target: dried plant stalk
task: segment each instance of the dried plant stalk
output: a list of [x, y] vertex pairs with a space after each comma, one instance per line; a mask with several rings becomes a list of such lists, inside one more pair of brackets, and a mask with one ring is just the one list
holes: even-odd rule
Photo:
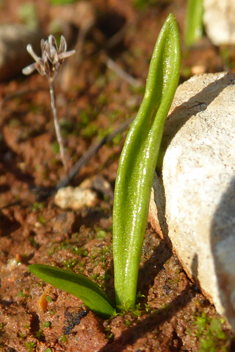
[[61, 36], [60, 44], [59, 49], [55, 37], [51, 34], [46, 41], [41, 40], [41, 45], [42, 57], [37, 56], [33, 50], [32, 46], [29, 43], [27, 46], [27, 50], [36, 62], [26, 67], [22, 70], [23, 74], [28, 75], [37, 70], [40, 74], [44, 76], [48, 79], [51, 99], [51, 106], [54, 119], [54, 123], [56, 135], [60, 150], [60, 155], [66, 175], [68, 171], [66, 162], [64, 149], [58, 118], [55, 93], [54, 83], [59, 71], [60, 67], [64, 60], [64, 59], [69, 57], [75, 53], [75, 50], [69, 51], [67, 53], [67, 44], [64, 36]]
[[57, 111], [56, 105], [56, 101], [54, 85], [54, 81], [49, 81], [50, 94], [51, 98], [51, 107], [54, 119], [54, 123], [56, 134], [56, 135], [60, 150], [60, 154], [64, 169], [66, 174], [68, 173], [68, 170], [66, 161], [65, 154], [62, 137], [61, 134]]

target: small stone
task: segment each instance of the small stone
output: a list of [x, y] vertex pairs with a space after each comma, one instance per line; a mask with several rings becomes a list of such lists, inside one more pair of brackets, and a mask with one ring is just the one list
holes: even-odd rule
[[101, 193], [104, 197], [107, 197], [107, 199], [113, 199], [114, 196], [112, 187], [111, 186], [109, 182], [100, 174], [99, 174], [87, 179], [85, 179], [80, 185], [81, 188], [88, 188], [93, 190], [97, 192], [97, 193]]
[[0, 26], [0, 81], [8, 80], [20, 74], [23, 68], [29, 64], [32, 63], [32, 59], [28, 53], [26, 49], [27, 44], [31, 44], [35, 49], [38, 53], [40, 46], [40, 41], [43, 35], [40, 30], [29, 30], [26, 26], [18, 24], [5, 24]]
[[206, 67], [207, 66], [203, 65], [198, 64], [200, 65], [195, 65], [191, 67], [192, 76], [193, 75], [197, 75], [202, 74], [206, 72]]
[[5, 269], [11, 271], [15, 269], [19, 264], [19, 260], [18, 262], [17, 258], [12, 258], [11, 260], [10, 258], [5, 266]]
[[39, 298], [37, 303], [40, 310], [42, 311], [46, 311], [48, 306], [48, 302], [46, 298], [47, 294], [45, 293], [43, 293]]
[[204, 12], [204, 22], [207, 34], [210, 39], [215, 45], [228, 44], [235, 44], [235, 1], [227, 0], [203, 0]]
[[97, 194], [91, 190], [78, 187], [72, 188], [74, 187], [69, 186], [69, 187], [62, 188], [58, 190], [57, 194], [55, 196], [55, 204], [61, 208], [63, 209], [67, 209], [78, 210], [83, 208], [84, 207], [91, 207], [95, 206], [97, 199]]
[[[188, 276], [198, 283], [202, 291], [212, 303], [214, 303], [218, 312], [226, 317], [231, 326], [235, 331], [235, 84], [235, 75], [227, 73], [219, 73], [217, 74], [206, 74], [193, 77], [178, 88], [174, 99], [169, 117], [166, 122], [162, 146], [165, 152], [163, 160], [162, 178], [155, 175], [154, 186], [150, 206], [150, 220], [153, 226], [160, 225], [164, 235], [171, 240], [173, 249], [178, 256]], [[158, 214], [156, 210], [156, 202], [158, 206]]]

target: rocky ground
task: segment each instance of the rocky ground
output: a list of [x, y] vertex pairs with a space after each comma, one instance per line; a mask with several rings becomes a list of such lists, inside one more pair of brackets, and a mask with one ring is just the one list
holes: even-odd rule
[[[84, 313], [85, 309], [81, 301], [37, 279], [27, 269], [27, 264], [40, 263], [71, 269], [92, 278], [113, 297], [112, 224], [113, 191], [119, 157], [125, 137], [126, 130], [103, 146], [84, 166], [71, 183], [75, 187], [84, 180], [98, 176], [109, 183], [109, 193], [98, 188], [96, 201], [93, 207], [84, 207], [80, 210], [62, 209], [55, 205], [53, 190], [57, 183], [65, 176], [58, 149], [50, 106], [48, 83], [45, 78], [36, 73], [25, 78], [21, 75], [0, 84], [0, 258], [1, 276], [0, 299], [0, 349], [5, 352], [16, 351], [100, 351], [163, 351], [233, 351], [235, 347], [235, 337], [224, 320], [216, 313], [215, 309], [187, 277], [171, 248], [149, 225], [146, 232], [139, 275], [138, 303], [135, 311], [119, 315], [109, 320], [103, 320], [90, 312]], [[94, 144], [129, 118], [134, 117], [141, 102], [149, 62], [158, 33], [168, 14], [173, 12], [179, 24], [182, 42], [182, 55], [181, 82], [198, 73], [230, 70], [235, 72], [233, 47], [214, 47], [205, 35], [193, 48], [186, 48], [183, 41], [186, 9], [186, 1], [180, 0], [172, 1], [148, 2], [145, 7], [141, 1], [93, 0], [87, 14], [77, 22], [78, 13], [76, 8], [69, 12], [54, 6], [45, 0], [31, 2], [36, 6], [39, 25], [46, 37], [56, 28], [62, 30], [71, 48], [76, 45], [79, 54], [76, 61], [69, 61], [59, 78], [56, 86], [58, 111], [66, 152], [66, 158], [69, 169]], [[0, 13], [1, 22], [21, 23], [33, 18], [32, 13], [28, 18], [22, 15], [23, 0], [3, 1]], [[110, 59], [126, 72], [124, 76], [110, 67]], [[82, 42], [78, 34], [85, 30], [85, 38]], [[84, 22], [84, 18], [90, 18], [88, 25]], [[62, 24], [55, 22], [62, 17]]]

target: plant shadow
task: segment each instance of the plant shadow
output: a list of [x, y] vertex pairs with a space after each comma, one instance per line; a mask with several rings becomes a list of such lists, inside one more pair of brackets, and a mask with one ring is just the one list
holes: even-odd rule
[[170, 259], [173, 254], [171, 248], [166, 241], [161, 240], [159, 244], [155, 249], [153, 253], [149, 259], [145, 261], [142, 267], [140, 268], [138, 278], [138, 287], [137, 292], [142, 292], [140, 293], [147, 297], [149, 289], [149, 287], [153, 287], [155, 277], [157, 276], [160, 271], [164, 269], [164, 263]]
[[156, 329], [163, 323], [168, 320], [189, 303], [196, 294], [196, 292], [191, 289], [185, 289], [181, 294], [174, 299], [167, 307], [157, 310], [157, 312], [150, 315], [146, 318], [140, 322], [139, 322], [137, 326], [132, 327], [123, 332], [122, 335], [113, 342], [105, 346], [98, 351], [100, 352], [120, 352], [124, 350], [128, 345], [132, 345], [139, 339], [149, 332], [153, 332]]

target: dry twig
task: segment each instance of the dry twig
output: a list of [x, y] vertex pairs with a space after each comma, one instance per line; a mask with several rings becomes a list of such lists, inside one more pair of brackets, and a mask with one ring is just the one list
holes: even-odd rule
[[34, 58], [35, 62], [22, 70], [23, 74], [27, 75], [31, 73], [36, 70], [42, 75], [48, 79], [50, 89], [51, 101], [51, 106], [53, 114], [56, 134], [60, 149], [61, 158], [64, 168], [66, 175], [68, 171], [67, 167], [62, 139], [58, 118], [56, 103], [54, 84], [56, 78], [58, 74], [60, 67], [64, 60], [64, 59], [69, 57], [75, 53], [75, 50], [69, 51], [67, 53], [67, 44], [64, 36], [61, 35], [60, 46], [58, 47], [55, 37], [51, 34], [45, 42], [42, 38], [41, 45], [42, 57], [38, 57], [33, 50], [32, 46], [29, 43], [27, 46], [27, 50], [32, 57]]

